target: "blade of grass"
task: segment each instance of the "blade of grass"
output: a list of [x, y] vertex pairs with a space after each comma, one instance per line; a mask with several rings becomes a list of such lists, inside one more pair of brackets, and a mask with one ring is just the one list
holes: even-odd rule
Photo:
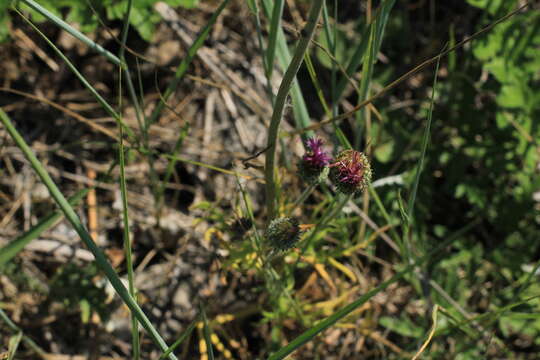
[[[310, 126], [311, 122], [305, 101], [300, 87], [297, 81], [294, 81], [290, 93], [292, 100], [294, 119], [297, 129], [303, 129]], [[291, 62], [291, 57], [287, 43], [282, 28], [277, 28], [276, 37], [277, 44], [276, 53], [277, 58], [282, 69], [283, 69], [285, 72]], [[263, 0], [262, 3], [265, 14], [269, 19], [272, 13], [273, 5], [272, 0]], [[313, 131], [301, 132], [304, 142], [309, 137], [313, 136]]]
[[[251, 199], [249, 195], [242, 185], [239, 176], [236, 176], [236, 182], [241, 194], [244, 207], [244, 214], [247, 214], [248, 218], [250, 219], [252, 224], [256, 224], [255, 218], [252, 207], [251, 203]], [[249, 237], [252, 243], [259, 254], [262, 247], [263, 241], [258, 229], [255, 226], [254, 232], [254, 236]]]
[[[255, 28], [256, 28], [259, 51], [263, 64], [264, 71], [266, 79], [266, 83], [265, 86], [268, 97], [273, 105], [274, 97], [271, 80], [271, 76], [272, 74], [268, 71], [269, 67], [267, 61], [267, 53], [265, 49], [262, 31], [262, 27], [259, 7], [258, 0], [248, 0], [248, 5], [251, 11], [255, 18]], [[277, 26], [274, 32], [276, 43], [277, 41], [278, 30], [281, 30], [281, 26]], [[275, 59], [275, 51], [273, 57]], [[274, 65], [272, 63], [272, 71]], [[275, 50], [275, 43], [274, 46], [274, 52]]]
[[[130, 235], [127, 190], [125, 172], [125, 162], [123, 137], [124, 137], [122, 126], [119, 126], [119, 143], [118, 152], [120, 172], [120, 185], [122, 206], [124, 251], [126, 262], [126, 266], [128, 277], [128, 285], [129, 293], [136, 303], [137, 302], [136, 291], [134, 283], [134, 277], [132, 257], [132, 251]], [[140, 360], [140, 342], [139, 327], [137, 319], [133, 311], [131, 311], [130, 319], [131, 323], [132, 349], [132, 357], [136, 360]], [[127, 38], [127, 33], [129, 26], [129, 14], [131, 10], [131, 0], [128, 0], [128, 8], [124, 22], [124, 27], [122, 39], [122, 43], [124, 46]], [[122, 71], [119, 67], [119, 108], [122, 109]], [[121, 50], [120, 57], [123, 58], [123, 51]], [[125, 49], [122, 45], [121, 49]]]
[[[368, 56], [364, 58], [362, 73], [362, 77], [359, 90], [358, 97], [359, 102], [362, 102], [367, 97], [369, 93], [375, 60], [376, 53], [375, 44], [375, 28], [373, 25], [369, 34], [368, 46], [367, 50], [368, 52]], [[362, 132], [360, 130], [366, 122], [366, 117], [365, 110], [361, 109], [356, 115], [356, 136], [354, 142], [355, 148], [359, 148], [362, 136]]]
[[375, 46], [376, 52], [377, 54], [380, 50], [384, 33], [388, 20], [391, 11], [395, 3], [395, 0], [386, 0], [379, 6], [380, 12], [377, 13], [378, 16], [374, 20], [376, 25]]
[[[305, 61], [306, 67], [310, 76], [311, 81], [316, 90], [317, 95], [322, 106], [324, 110], [328, 117], [331, 117], [333, 113], [326, 101], [324, 95], [322, 88], [319, 83], [315, 69], [309, 53], [306, 53], [305, 57]], [[342, 130], [336, 125], [334, 127], [335, 134], [339, 141], [341, 145], [345, 148], [351, 148], [350, 144], [344, 134]]]
[[440, 56], [436, 62], [435, 73], [432, 88], [432, 92], [430, 102], [430, 106], [428, 112], [427, 122], [424, 133], [422, 141], [422, 146], [420, 158], [418, 163], [411, 193], [408, 203], [407, 212], [409, 222], [413, 222], [413, 217], [414, 205], [416, 198], [418, 187], [420, 181], [420, 177], [422, 172], [430, 136], [431, 127], [433, 110], [435, 99], [436, 86], [437, 86], [438, 73], [440, 62]]
[[36, 2], [32, 0], [19, 0], [23, 3], [43, 16], [48, 19], [67, 32], [97, 52], [105, 57], [110, 61], [116, 65], [123, 67], [123, 64], [121, 60], [113, 54], [105, 49], [65, 22], [54, 14], [50, 12], [46, 9]]
[[21, 329], [10, 319], [4, 311], [0, 308], [0, 318], [6, 325], [9, 328], [14, 332], [15, 332], [23, 334], [22, 336], [22, 341], [31, 349], [36, 353], [42, 356], [43, 355], [45, 354], [45, 351], [30, 338], [28, 336], [24, 335]]
[[[123, 71], [128, 89], [128, 93], [134, 106], [137, 123], [140, 131], [142, 131], [143, 127], [142, 119], [144, 115], [142, 111], [143, 106], [142, 101], [143, 97], [141, 94], [141, 102], [139, 102], [130, 74], [129, 68], [125, 59], [125, 50], [128, 50], [132, 54], [136, 56], [135, 59], [138, 66], [138, 57], [144, 58], [142, 54], [137, 54], [126, 46], [126, 42], [129, 25], [125, 20], [129, 21], [132, 5], [132, 0], [129, 0], [127, 6], [127, 10], [124, 16], [124, 24], [121, 36], [122, 40], [117, 39], [113, 32], [109, 29], [101, 18], [99, 12], [95, 9], [90, 0], [85, 0], [87, 5], [96, 17], [98, 21], [108, 32], [111, 37], [120, 45], [119, 56], [122, 66], [121, 65]], [[139, 76], [140, 81], [140, 73]]]
[[8, 355], [7, 360], [13, 360], [22, 337], [23, 334], [20, 330], [19, 332], [11, 337], [8, 343]]
[[[369, 36], [372, 27], [376, 27], [376, 44], [375, 49], [379, 51], [386, 24], [388, 20], [389, 14], [396, 0], [385, 0], [377, 9], [370, 24], [366, 24], [360, 31], [361, 35], [360, 34], [361, 41], [353, 54], [346, 69], [347, 76], [350, 76], [354, 75], [363, 61], [368, 44]], [[347, 77], [341, 77], [338, 83], [336, 91], [336, 102], [342, 95], [348, 81]]]
[[433, 256], [456, 240], [458, 236], [448, 238], [427, 254], [414, 263], [408, 265], [401, 271], [360, 297], [356, 300], [347, 305], [309, 329], [297, 337], [287, 345], [269, 357], [269, 360], [279, 360], [284, 358], [309, 341], [317, 335], [332, 326], [345, 316], [364, 304], [374, 296], [392, 284], [396, 282], [412, 271], [417, 267], [430, 260]]
[[201, 304], [200, 308], [200, 312], [202, 316], [203, 324], [203, 330], [204, 338], [206, 346], [207, 354], [209, 360], [214, 360], [214, 356], [213, 347], [211, 339], [211, 335], [207, 317], [203, 306]]
[[248, 180], [255, 179], [259, 179], [255, 177], [250, 175], [249, 175], [236, 172], [231, 170], [225, 169], [209, 164], [193, 160], [182, 158], [183, 157], [168, 155], [162, 155], [161, 157], [194, 165], [203, 167], [219, 172], [226, 174], [231, 175], [237, 176]]
[[[124, 66], [121, 66], [124, 74], [125, 79], [128, 89], [128, 93], [130, 97], [135, 110], [136, 118], [139, 126], [139, 130], [142, 131], [143, 129], [143, 125], [142, 121], [143, 113], [141, 106], [137, 97], [133, 83], [131, 77], [129, 69], [125, 60], [125, 53], [127, 38], [129, 30], [129, 24], [133, 0], [128, 0], [126, 13], [125, 13], [123, 21], [123, 27], [121, 37], [121, 41], [119, 53], [119, 57], [121, 61]], [[149, 144], [145, 144], [146, 147]]]
[[169, 159], [164, 177], [157, 195], [158, 202], [158, 206], [161, 210], [163, 203], [163, 198], [165, 191], [166, 185], [169, 181], [172, 175], [175, 168], [176, 164], [179, 159], [178, 154], [182, 147], [184, 140], [188, 133], [190, 125], [187, 121], [181, 129], [181, 130]]
[[284, 0], [276, 0], [273, 7], [271, 20], [269, 33], [268, 38], [268, 47], [266, 53], [266, 67], [267, 77], [270, 81], [272, 74], [274, 65], [276, 48], [277, 39], [278, 35], [278, 31], [281, 27], [281, 20], [283, 12], [284, 6]]
[[[434, 337], [445, 335], [452, 331], [453, 329], [460, 328], [475, 322], [479, 322], [485, 319], [491, 323], [496, 316], [503, 314], [507, 312], [513, 308], [527, 303], [532, 300], [540, 298], [540, 295], [535, 295], [530, 297], [496, 309], [488, 312], [482, 313], [468, 319], [463, 320], [455, 324], [449, 325], [436, 331], [435, 332]], [[483, 333], [477, 333], [477, 337], [483, 336]]]
[[[327, 3], [324, 4], [322, 13], [323, 19], [323, 29], [326, 39], [326, 41], [329, 46], [329, 51], [335, 60], [336, 59], [337, 41], [337, 4], [336, 0], [334, 0], [334, 26], [330, 29], [330, 23], [327, 6]], [[336, 86], [336, 63], [332, 60], [331, 77], [331, 90], [330, 88], [332, 105], [336, 105], [336, 99], [335, 94]]]
[[230, 0], [224, 0], [220, 5], [213, 13], [211, 17], [188, 50], [186, 56], [178, 66], [173, 79], [169, 84], [163, 95], [145, 124], [146, 133], [150, 125], [156, 122], [161, 113], [165, 107], [165, 103], [174, 92], [187, 70], [192, 61], [195, 57], [198, 51], [203, 45], [218, 17], [224, 9]]
[[438, 305], [435, 305], [435, 306], [432, 313], [432, 326], [429, 332], [428, 336], [420, 348], [411, 360], [417, 360], [425, 350], [431, 341], [432, 339], [437, 326], [437, 321]]
[[412, 188], [407, 207], [406, 216], [403, 217], [403, 240], [405, 244], [404, 248], [406, 253], [401, 255], [403, 258], [410, 262], [412, 261], [413, 249], [411, 234], [411, 227], [414, 220], [414, 206], [421, 174], [423, 169], [426, 154], [430, 136], [432, 118], [439, 67], [440, 63], [440, 56], [436, 64], [429, 109], [426, 127], [423, 136], [421, 153], [416, 170], [415, 179], [414, 179]]
[[[366, 25], [360, 32], [360, 42], [352, 56], [350, 61], [346, 68], [346, 73], [350, 78], [355, 74], [363, 60], [368, 44], [369, 35], [371, 30], [371, 25]], [[341, 76], [337, 84], [335, 92], [335, 97], [336, 101], [340, 99], [347, 85], [348, 81], [347, 76]]]
[[188, 327], [176, 341], [160, 356], [159, 360], [163, 360], [188, 338], [191, 334], [197, 324], [200, 320], [200, 314]]
[[[226, 7], [230, 0], [223, 0], [220, 5], [213, 13], [209, 20], [200, 32], [188, 50], [186, 55], [177, 67], [174, 77], [170, 82], [165, 91], [160, 97], [159, 101], [149, 117], [145, 118], [145, 123], [143, 127], [143, 139], [147, 148], [149, 143], [148, 134], [149, 127], [156, 122], [164, 109], [169, 98], [176, 90], [188, 69], [191, 63], [197, 54], [198, 50], [202, 47], [218, 17]], [[150, 169], [150, 179], [155, 199], [156, 218], [160, 219], [161, 203], [161, 190], [162, 186], [159, 183], [158, 175], [154, 167], [154, 159], [149, 153], [147, 158]]]
[[[37, 238], [45, 231], [53, 226], [63, 217], [63, 213], [61, 211], [57, 210], [41, 220], [41, 221], [24, 234], [16, 239], [12, 241], [2, 248], [0, 250], [0, 269], [20, 252], [28, 243]], [[89, 189], [85, 189], [80, 191], [70, 198], [68, 200], [71, 206], [76, 206], [84, 196], [88, 193]]]
[[266, 194], [266, 200], [268, 221], [274, 218], [275, 211], [275, 164], [275, 157], [277, 138], [279, 126], [282, 118], [287, 97], [291, 88], [291, 85], [294, 80], [299, 69], [311, 39], [313, 36], [322, 8], [323, 0], [314, 0], [309, 11], [307, 23], [302, 33], [302, 36], [298, 43], [293, 57], [285, 73], [276, 97], [273, 113], [268, 131], [267, 148], [265, 166]]
[[[331, 86], [330, 90], [331, 96], [331, 110], [327, 110], [328, 106], [324, 107], [328, 118], [338, 115], [338, 106], [336, 90], [337, 68], [337, 17], [338, 5], [336, 0], [334, 0], [334, 26], [330, 30], [330, 23], [326, 3], [324, 4], [322, 13], [323, 17], [323, 28], [327, 43], [329, 44], [329, 52], [332, 56], [331, 61], [332, 66], [331, 71]], [[337, 124], [334, 124], [334, 135], [335, 135], [343, 148], [350, 149], [351, 145], [347, 138], [341, 129]], [[305, 55], [309, 58], [309, 53]], [[319, 87], [317, 83], [315, 87]], [[312, 77], [312, 83], [313, 81], [313, 75]], [[322, 93], [322, 90], [318, 89]]]
[[[48, 189], [51, 195], [59, 206], [67, 219], [72, 225], [89, 250], [94, 254], [96, 263], [105, 274], [113, 287], [119, 296], [135, 315], [141, 324], [147, 331], [154, 342], [163, 351], [169, 348], [150, 321], [127, 290], [113, 268], [108, 261], [102, 250], [95, 244], [87, 230], [81, 222], [78, 216], [72, 207], [67, 201], [43, 166], [18, 132], [5, 112], [0, 108], [0, 120], [7, 131], [30, 163], [34, 170]], [[177, 359], [174, 355], [170, 353], [169, 359]]]

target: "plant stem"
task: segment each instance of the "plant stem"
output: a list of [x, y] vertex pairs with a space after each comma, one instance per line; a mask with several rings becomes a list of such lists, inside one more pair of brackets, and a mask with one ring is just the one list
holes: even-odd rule
[[266, 196], [266, 202], [268, 222], [275, 216], [275, 190], [274, 173], [276, 145], [279, 126], [284, 111], [285, 103], [293, 81], [300, 67], [310, 41], [313, 36], [321, 11], [324, 1], [322, 0], [314, 0], [309, 11], [307, 23], [303, 31], [290, 64], [285, 73], [277, 94], [275, 101], [274, 108], [268, 132], [267, 148], [265, 166]]
[[299, 198], [295, 201], [289, 213], [292, 215], [298, 206], [299, 206], [304, 203], [304, 202], [309, 196], [315, 188], [318, 185], [314, 184], [310, 184], [302, 193]]

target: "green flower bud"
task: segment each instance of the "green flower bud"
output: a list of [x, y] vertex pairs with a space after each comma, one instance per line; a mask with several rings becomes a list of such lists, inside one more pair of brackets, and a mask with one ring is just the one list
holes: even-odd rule
[[290, 249], [298, 242], [301, 232], [298, 220], [290, 217], [286, 217], [282, 218], [277, 218], [271, 221], [266, 231], [266, 238], [271, 247], [282, 251]]

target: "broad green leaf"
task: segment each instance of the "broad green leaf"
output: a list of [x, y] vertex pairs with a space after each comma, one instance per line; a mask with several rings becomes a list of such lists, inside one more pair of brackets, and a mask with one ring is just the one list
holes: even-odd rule
[[522, 108], [526, 106], [526, 96], [523, 89], [522, 84], [504, 84], [501, 88], [501, 90], [497, 97], [497, 103], [501, 106], [512, 108]]
[[379, 323], [384, 327], [400, 335], [417, 339], [421, 338], [424, 334], [424, 330], [420, 327], [414, 324], [408, 317], [403, 317], [397, 318], [385, 316], [379, 319]]
[[377, 147], [374, 153], [375, 158], [382, 163], [386, 163], [390, 161], [392, 158], [392, 156], [394, 148], [394, 141], [389, 141], [385, 143], [378, 146]]

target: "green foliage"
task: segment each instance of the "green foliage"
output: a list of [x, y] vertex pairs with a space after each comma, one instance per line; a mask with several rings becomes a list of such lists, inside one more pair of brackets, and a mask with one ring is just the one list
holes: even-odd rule
[[109, 314], [109, 310], [106, 302], [107, 296], [104, 285], [100, 286], [96, 285], [94, 278], [100, 273], [95, 263], [91, 263], [83, 267], [70, 263], [68, 263], [59, 268], [51, 283], [50, 294], [51, 298], [62, 303], [68, 308], [80, 310], [82, 323], [87, 323], [93, 312], [97, 313], [103, 321], [107, 321]]
[[8, 9], [10, 5], [10, 0], [0, 0], [0, 43], [1, 43], [7, 40], [9, 36], [9, 32], [10, 20], [8, 12]]
[[[241, 188], [245, 203], [226, 210], [210, 202], [201, 202], [190, 209], [199, 211], [211, 226], [205, 234], [206, 240], [218, 243], [228, 251], [222, 269], [256, 275], [262, 284], [249, 290], [268, 294], [261, 305], [262, 321], [272, 325], [270, 349], [279, 351], [270, 358], [282, 358], [326, 329], [334, 325], [390, 285], [405, 279], [416, 293], [406, 296], [406, 301], [419, 298], [419, 308], [428, 309], [433, 302], [445, 310], [437, 327], [443, 327], [457, 348], [453, 354], [446, 352], [446, 342], [436, 335], [431, 344], [433, 358], [477, 359], [486, 354], [476, 344], [480, 326], [493, 333], [494, 341], [524, 335], [534, 339], [540, 339], [539, 301], [527, 299], [540, 290], [530, 279], [528, 269], [536, 260], [540, 245], [537, 240], [538, 217], [530, 210], [535, 206], [531, 196], [540, 186], [537, 174], [540, 128], [536, 120], [540, 114], [540, 51], [540, 13], [525, 12], [500, 25], [470, 44], [471, 50], [464, 58], [452, 57], [448, 64], [441, 63], [444, 77], [438, 71], [421, 73], [414, 89], [407, 89], [415, 103], [408, 113], [386, 109], [397, 102], [384, 97], [375, 104], [381, 116], [368, 126], [364, 121], [350, 123], [350, 139], [365, 139], [373, 145], [372, 163], [378, 176], [401, 174], [405, 184], [404, 189], [391, 185], [376, 190], [382, 201], [369, 207], [358, 197], [337, 197], [322, 183], [313, 199], [303, 198], [299, 219], [307, 224], [296, 224], [279, 230], [282, 252], [270, 251], [260, 233], [250, 225], [257, 225], [247, 195]], [[384, 1], [383, 16], [371, 28], [360, 20], [353, 26], [364, 36], [348, 37], [343, 30], [335, 30], [334, 39], [321, 33], [318, 40], [326, 49], [331, 48], [339, 64], [356, 76], [359, 65], [364, 64], [360, 94], [347, 95], [350, 102], [366, 99], [371, 87], [375, 92], [403, 71], [391, 61], [380, 65], [375, 58], [394, 1]], [[95, 283], [96, 267], [91, 265], [82, 268], [69, 264], [60, 269], [51, 284], [51, 296], [63, 302], [66, 307], [79, 309], [84, 322], [95, 311], [103, 318], [108, 316], [104, 289]], [[78, 23], [84, 31], [96, 30], [98, 16], [112, 20], [123, 18], [127, 1], [90, 1], [98, 15], [80, 0], [45, 1], [41, 4], [70, 21]], [[396, 275], [360, 295], [347, 287], [359, 276], [343, 264], [355, 266], [361, 263], [354, 252], [361, 249], [370, 260], [375, 256], [391, 262], [403, 255], [403, 248], [412, 253], [408, 260], [422, 259], [420, 263], [388, 266]], [[428, 317], [415, 316], [417, 312], [404, 311], [398, 316], [377, 317], [377, 325], [406, 340], [398, 344], [408, 352], [415, 351], [431, 325]], [[404, 34], [410, 33], [405, 16], [392, 13], [386, 32], [390, 40], [381, 51], [391, 60], [406, 54], [417, 61], [405, 47]], [[158, 18], [152, 10], [155, 0], [135, 1], [131, 21], [145, 39], [150, 39]], [[511, 9], [517, 1], [468, 0], [469, 4], [481, 9], [485, 25]], [[319, 273], [319, 283], [338, 294], [329, 302], [304, 295], [302, 276], [315, 273]], [[278, 190], [279, 216], [288, 216], [296, 191], [284, 185]], [[308, 330], [282, 349], [285, 324], [293, 321]], [[401, 244], [397, 255], [380, 246], [379, 236], [388, 234]], [[335, 66], [321, 50], [316, 50], [318, 62], [312, 69], [336, 71]], [[389, 232], [364, 227], [360, 204], [379, 227], [388, 225]], [[364, 281], [380, 275], [375, 266], [368, 265]], [[196, 1], [168, 0], [169, 5], [195, 6]], [[442, 76], [436, 92], [429, 77], [433, 73]], [[284, 51], [279, 48], [286, 44], [282, 35], [274, 34], [278, 45], [277, 56]], [[331, 99], [339, 99], [342, 94], [333, 80]], [[179, 68], [182, 75], [194, 54]], [[469, 321], [475, 314], [488, 314], [485, 318]], [[205, 331], [207, 349], [211, 350], [209, 332]], [[400, 238], [398, 223], [405, 224]], [[440, 290], [430, 288], [430, 281], [438, 285]], [[416, 168], [423, 178], [414, 177]], [[253, 12], [257, 2], [250, 1]], [[500, 311], [510, 304], [517, 306]], [[294, 244], [298, 251], [288, 249]]]
[[[57, 16], [63, 17], [66, 22], [73, 24], [77, 24], [82, 32], [88, 33], [94, 31], [101, 25], [99, 19], [112, 21], [117, 20], [122, 20], [125, 16], [128, 0], [43, 0], [38, 3]], [[161, 17], [154, 11], [153, 7], [159, 0], [137, 0], [132, 2], [132, 9], [130, 19], [130, 23], [146, 41], [150, 41], [155, 30], [156, 25], [161, 21]], [[10, 0], [0, 0], [0, 41], [5, 41], [9, 35], [8, 30], [9, 15], [7, 11], [3, 11], [9, 7]], [[180, 6], [188, 8], [194, 7], [198, 4], [198, 0], [165, 0], [164, 2], [171, 6]], [[45, 18], [33, 10], [28, 10], [33, 21], [41, 22], [45, 21]]]

